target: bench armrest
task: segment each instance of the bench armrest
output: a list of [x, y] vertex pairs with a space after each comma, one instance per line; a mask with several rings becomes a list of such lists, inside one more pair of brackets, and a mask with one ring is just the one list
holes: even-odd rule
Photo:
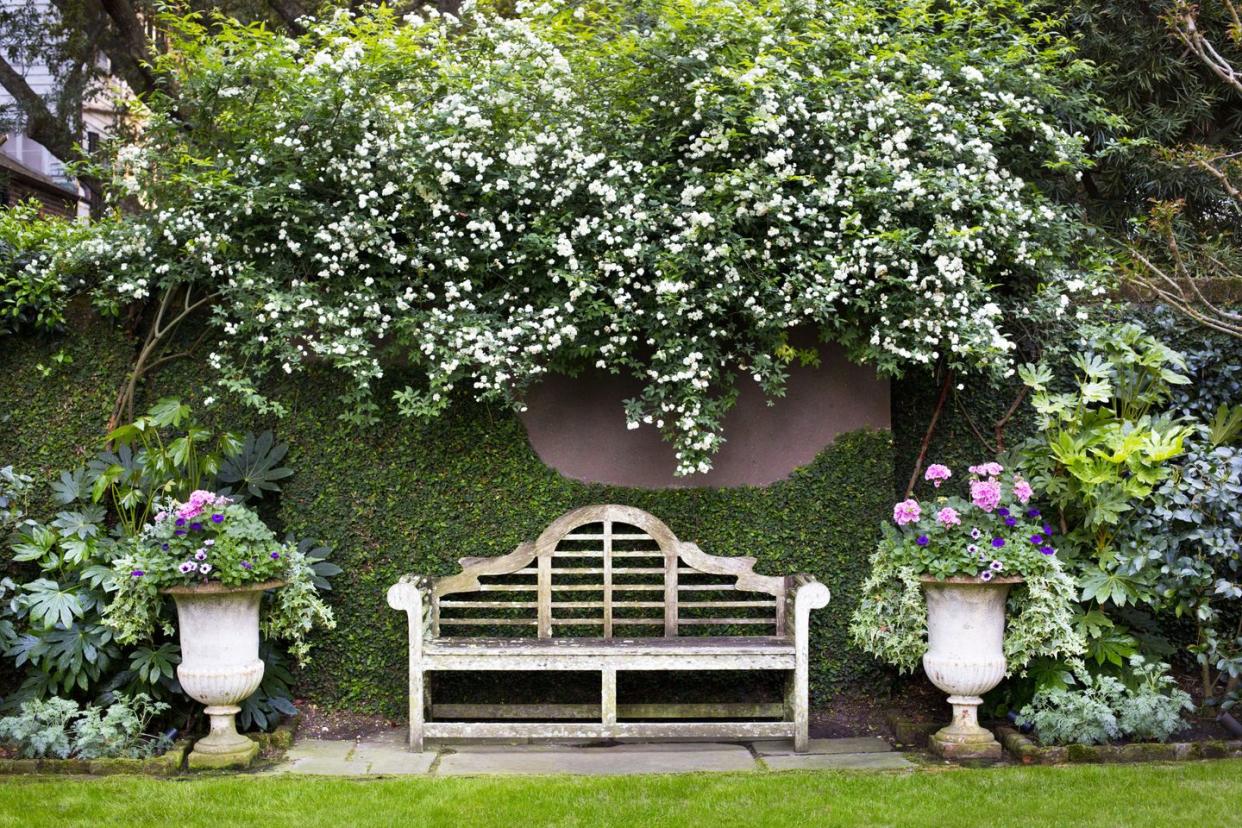
[[829, 603], [831, 596], [828, 588], [812, 575], [801, 573], [791, 576], [789, 588], [789, 598], [795, 609], [802, 606], [812, 609], [823, 608]]
[[431, 595], [432, 581], [431, 577], [415, 574], [408, 574], [403, 576], [387, 590], [387, 602], [393, 609], [407, 612], [409, 622], [409, 643], [411, 659], [416, 659], [421, 656], [423, 640], [428, 633], [428, 625], [431, 606]]
[[403, 576], [387, 590], [387, 601], [390, 607], [397, 610], [410, 611], [425, 603], [430, 593], [432, 585], [432, 579], [428, 576], [413, 574], [408, 574]]
[[812, 575], [802, 573], [790, 576], [787, 587], [787, 617], [792, 623], [787, 627], [790, 638], [804, 646], [809, 646], [809, 617], [811, 610], [825, 607], [829, 602], [831, 596], [828, 588]]

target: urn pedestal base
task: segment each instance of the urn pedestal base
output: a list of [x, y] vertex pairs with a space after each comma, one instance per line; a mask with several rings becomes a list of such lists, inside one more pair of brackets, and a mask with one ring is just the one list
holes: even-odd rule
[[954, 714], [952, 723], [929, 737], [929, 748], [934, 754], [953, 761], [968, 760], [1000, 760], [1003, 754], [1002, 747], [992, 732], [980, 726], [977, 720], [977, 709], [983, 698], [976, 696], [949, 696], [948, 701], [953, 707]]
[[245, 768], [250, 766], [258, 755], [260, 748], [258, 743], [241, 735], [242, 744], [237, 745], [234, 750], [227, 752], [201, 752], [196, 745], [189, 755], [187, 762], [190, 770], [231, 769]]

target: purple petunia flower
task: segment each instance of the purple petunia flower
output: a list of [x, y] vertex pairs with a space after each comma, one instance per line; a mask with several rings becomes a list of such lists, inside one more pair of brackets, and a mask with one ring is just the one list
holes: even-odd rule
[[1004, 524], [1008, 527], [1012, 527], [1016, 525], [1016, 519], [1012, 517], [1006, 517], [1004, 520]]
[[248, 561], [242, 561], [240, 565], [245, 570], [249, 571], [253, 569], [253, 565]]
[[979, 539], [982, 533], [977, 527], [971, 529], [970, 534], [971, 538], [976, 540]]
[[167, 551], [169, 549], [169, 545], [167, 543], [163, 543], [162, 545], [161, 543], [161, 548], [163, 551]]
[[1045, 555], [1055, 555], [1057, 551], [1053, 547], [1046, 545], [1040, 547], [1040, 552]]
[[979, 547], [975, 544], [970, 544], [965, 548], [968, 553], [973, 555], [979, 553]]
[[1002, 507], [995, 510], [997, 514], [1003, 517], [1008, 517], [1010, 514], [1010, 510], [1004, 507]]
[[213, 567], [210, 563], [203, 563], [198, 566], [198, 571], [203, 574], [207, 574], [211, 572]]
[[928, 536], [924, 535], [917, 536], [916, 543], [920, 546], [926, 546], [929, 544], [929, 540]]
[[991, 545], [995, 548], [1000, 548], [1005, 546], [1005, 539], [998, 537], [994, 537], [991, 542]]
[[1003, 562], [999, 560], [993, 560], [989, 566], [991, 570], [998, 572], [1003, 570], [1004, 566]]
[[270, 556], [272, 560], [277, 560], [281, 557], [280, 556], [279, 552], [272, 552]]
[[144, 570], [136, 569], [131, 572], [131, 577], [138, 578], [143, 577], [145, 574]]
[[207, 554], [204, 549], [198, 549], [194, 555], [194, 559], [199, 562], [206, 560]]
[[1038, 546], [1042, 544], [1045, 540], [1043, 536], [1039, 534], [1035, 534], [1030, 537], [1030, 542], [1033, 544]]
[[186, 519], [179, 517], [175, 521], [175, 525], [178, 527], [182, 527], [186, 525]]
[[209, 538], [210, 539], [205, 539], [202, 543], [204, 547], [210, 547], [214, 545], [215, 541]]
[[1036, 518], [1040, 517], [1041, 513], [1039, 509], [1035, 508], [1030, 508], [1026, 513], [1027, 517], [1032, 518]]
[[198, 522], [195, 522], [190, 525], [190, 530], [197, 532], [202, 530], [202, 524]]
[[187, 535], [185, 530], [182, 530], [178, 529], [180, 530], [175, 530], [174, 535], [179, 536], [183, 536]]
[[1053, 536], [1053, 530], [1051, 526], [1045, 523], [1042, 527], [1044, 535]]
[[216, 524], [221, 524], [224, 520], [224, 515], [220, 513], [215, 513], [211, 515], [211, 521]]
[[979, 578], [983, 581], [989, 581], [993, 579], [994, 575], [991, 570], [984, 570], [979, 574]]
[[196, 570], [197, 568], [196, 564], [192, 561], [188, 561], [182, 563], [178, 568], [181, 574], [188, 574]]

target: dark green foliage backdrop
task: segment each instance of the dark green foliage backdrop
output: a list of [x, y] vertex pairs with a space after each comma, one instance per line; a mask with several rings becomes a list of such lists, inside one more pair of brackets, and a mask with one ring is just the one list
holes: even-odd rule
[[[290, 412], [283, 421], [263, 423], [234, 410], [212, 408], [212, 424], [235, 428], [273, 427], [291, 446], [289, 461], [295, 470], [273, 515], [285, 530], [322, 539], [335, 547], [334, 560], [344, 568], [330, 597], [339, 627], [319, 637], [313, 663], [299, 676], [298, 694], [331, 707], [396, 716], [405, 715], [406, 617], [386, 606], [385, 589], [404, 572], [450, 573], [463, 555], [498, 555], [535, 536], [562, 511], [592, 502], [623, 502], [646, 509], [666, 521], [681, 538], [699, 543], [709, 554], [754, 555], [763, 574], [813, 573], [830, 586], [834, 600], [813, 617], [812, 689], [821, 704], [837, 689], [881, 683], [874, 661], [849, 647], [846, 630], [879, 522], [889, 514], [894, 489], [892, 445], [888, 432], [862, 431], [843, 436], [791, 479], [766, 488], [637, 490], [586, 484], [566, 479], [542, 464], [530, 448], [521, 424], [510, 414], [466, 403], [428, 426], [394, 416], [361, 431], [339, 423], [332, 378], [320, 377], [281, 390]], [[124, 369], [127, 341], [105, 324], [81, 322], [56, 346], [25, 339], [10, 340], [0, 361], [0, 416], [7, 412], [12, 420], [0, 433], [0, 465], [11, 463], [45, 480], [92, 451]], [[149, 397], [172, 393], [190, 400], [201, 399], [202, 374], [194, 362], [182, 362], [162, 373]], [[34, 367], [63, 345], [74, 361], [44, 379]], [[398, 387], [408, 378], [392, 377]]]

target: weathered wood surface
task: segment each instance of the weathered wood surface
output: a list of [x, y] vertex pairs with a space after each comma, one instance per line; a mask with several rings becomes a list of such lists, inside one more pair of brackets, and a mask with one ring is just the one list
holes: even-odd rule
[[611, 725], [600, 723], [530, 722], [432, 722], [424, 724], [425, 738], [523, 738], [570, 739], [642, 738], [660, 738], [673, 737], [703, 739], [789, 738], [794, 736], [794, 723], [745, 721], [713, 722], [619, 722]]
[[[767, 576], [754, 573], [755, 558], [714, 556], [680, 540], [656, 517], [630, 506], [606, 505], [580, 508], [558, 518], [539, 537], [498, 558], [463, 557], [461, 574], [434, 579], [408, 575], [388, 590], [389, 605], [410, 614], [410, 747], [421, 751], [424, 738], [519, 736], [566, 738], [667, 736], [704, 737], [793, 736], [798, 751], [807, 748], [809, 612], [828, 603], [828, 589], [809, 576]], [[598, 671], [601, 676], [600, 704], [593, 707], [599, 724], [543, 722], [427, 722], [427, 713], [445, 706], [431, 706], [427, 673], [453, 670]], [[742, 708], [765, 710], [755, 717], [785, 716], [782, 722], [625, 722], [642, 706], [617, 703], [617, 672], [628, 670], [780, 670], [790, 673], [782, 706], [735, 706], [737, 719], [749, 716]], [[684, 636], [682, 632], [752, 628], [756, 635]], [[504, 628], [524, 637], [483, 637], [462, 635], [471, 629]], [[568, 628], [599, 629], [598, 638], [575, 638], [557, 633]], [[677, 706], [648, 705], [648, 711]]]
[[[759, 702], [753, 703], [617, 703], [617, 717], [623, 719], [784, 719], [784, 706], [780, 703]], [[431, 708], [432, 715], [439, 720], [462, 719], [470, 720], [507, 719], [527, 720], [584, 719], [600, 720], [602, 716], [602, 705], [581, 703], [497, 704], [446, 704], [436, 703]]]

